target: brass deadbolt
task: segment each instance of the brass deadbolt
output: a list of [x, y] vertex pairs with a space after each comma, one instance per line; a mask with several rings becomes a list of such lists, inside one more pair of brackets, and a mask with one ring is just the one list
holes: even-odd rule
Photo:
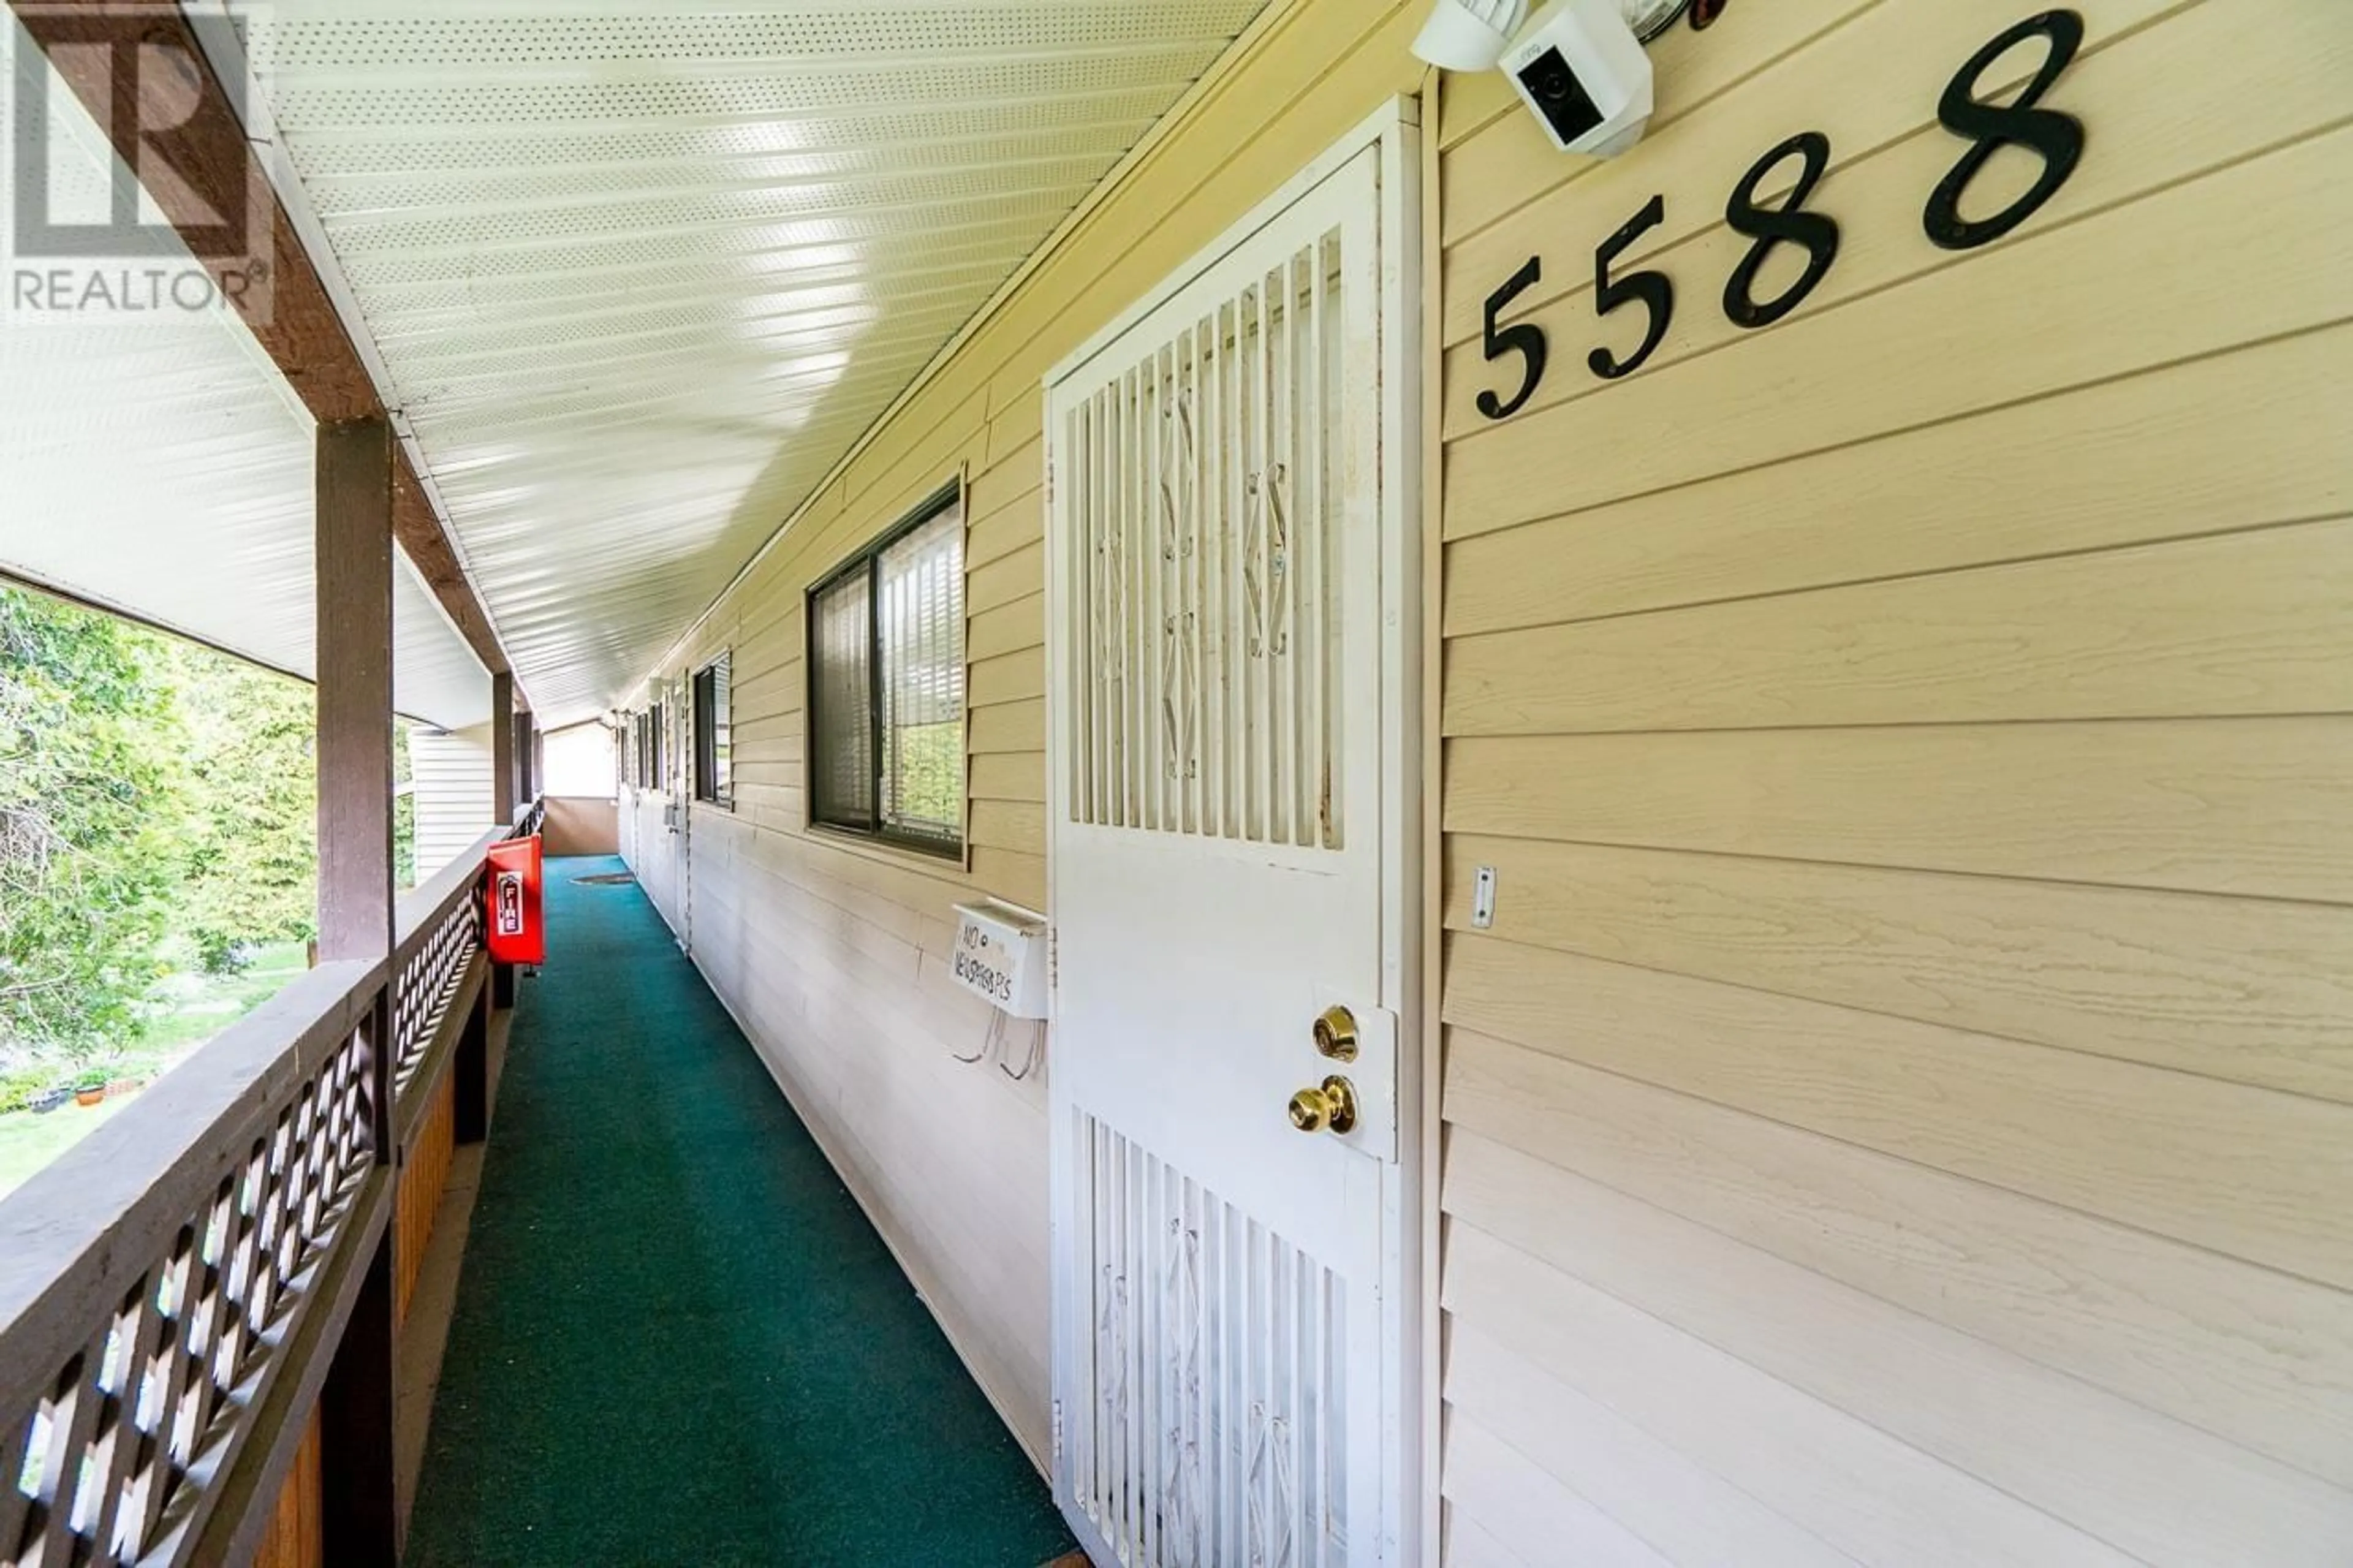
[[1314, 1044], [1321, 1054], [1331, 1060], [1352, 1063], [1358, 1057], [1358, 1037], [1356, 1022], [1351, 1010], [1344, 1005], [1335, 1005], [1324, 1010], [1315, 1020], [1313, 1028]]
[[1321, 1086], [1303, 1089], [1293, 1096], [1289, 1103], [1290, 1119], [1295, 1129], [1307, 1134], [1325, 1131], [1343, 1135], [1353, 1130], [1357, 1121], [1357, 1103], [1353, 1086], [1347, 1079], [1336, 1075], [1325, 1078]]

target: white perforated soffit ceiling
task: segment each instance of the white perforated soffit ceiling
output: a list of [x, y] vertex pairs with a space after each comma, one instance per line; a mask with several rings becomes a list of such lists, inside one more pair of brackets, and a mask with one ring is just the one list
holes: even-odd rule
[[[69, 324], [0, 323], [0, 570], [84, 599], [119, 608], [300, 676], [313, 672], [312, 420], [243, 324], [221, 311], [183, 325], [82, 318]], [[489, 719], [490, 678], [403, 557], [395, 582], [395, 701], [402, 712], [440, 726], [465, 727]], [[52, 142], [53, 200], [61, 211], [104, 210], [114, 154], [71, 92], [59, 88], [49, 95], [62, 134]], [[18, 31], [16, 60], [39, 58]], [[2, 26], [20, 28], [12, 11]]]
[[573, 722], [617, 701], [939, 350], [1245, 26], [1263, 0], [891, 0], [625, 5], [609, 0], [275, 0], [252, 47], [264, 104], [255, 127], [276, 142], [334, 253], [332, 287], [356, 308], [380, 357], [385, 395], [413, 435], [518, 677], [544, 723]]

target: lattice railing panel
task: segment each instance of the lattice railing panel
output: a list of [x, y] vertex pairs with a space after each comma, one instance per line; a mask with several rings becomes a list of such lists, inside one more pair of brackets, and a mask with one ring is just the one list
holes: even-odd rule
[[416, 1072], [439, 1032], [474, 953], [483, 945], [481, 912], [472, 880], [432, 918], [421, 939], [404, 945], [394, 992], [394, 1078], [396, 1096], [405, 1096]]
[[290, 1459], [280, 1379], [301, 1374], [293, 1357], [332, 1355], [359, 1279], [392, 1194], [368, 1185], [372, 1171], [393, 1166], [395, 1130], [426, 1119], [394, 1116], [395, 1079], [415, 1096], [448, 1089], [446, 1076], [427, 1072], [481, 941], [479, 892], [483, 852], [508, 829], [491, 833], [402, 904], [393, 961], [323, 963], [194, 1053], [106, 1126], [0, 1204], [0, 1568], [175, 1563], [243, 1549]]
[[10, 1568], [178, 1560], [223, 1470], [223, 1461], [254, 1421], [254, 1388], [319, 1279], [321, 1263], [374, 1156], [369, 1091], [373, 1065], [372, 1014], [365, 1014], [258, 1122], [260, 1131], [220, 1164], [211, 1184], [145, 1267], [94, 1312], [90, 1336], [65, 1356], [28, 1410], [0, 1415], [0, 1560]]

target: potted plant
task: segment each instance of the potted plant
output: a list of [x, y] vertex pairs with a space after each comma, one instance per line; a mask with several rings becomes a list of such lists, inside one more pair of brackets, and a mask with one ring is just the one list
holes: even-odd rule
[[93, 1067], [79, 1073], [73, 1081], [73, 1096], [77, 1105], [87, 1107], [99, 1104], [105, 1097], [108, 1074], [104, 1068]]

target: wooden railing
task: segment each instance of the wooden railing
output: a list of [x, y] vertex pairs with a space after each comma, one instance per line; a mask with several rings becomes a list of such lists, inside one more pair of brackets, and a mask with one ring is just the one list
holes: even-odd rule
[[478, 896], [485, 851], [508, 835], [493, 828], [428, 882], [405, 897], [396, 911], [396, 931], [400, 934], [392, 957], [396, 974], [393, 1013], [394, 1079], [396, 1100], [402, 1099], [423, 1066], [466, 976], [470, 962], [482, 948], [482, 900]]
[[396, 1326], [406, 1321], [457, 1143], [481, 1137], [484, 1060], [459, 1061], [460, 1056], [488, 1048], [483, 1029], [450, 1026], [453, 1019], [464, 1025], [481, 1000], [489, 967], [483, 950], [483, 854], [508, 833], [494, 828], [426, 884], [404, 898], [396, 913], [395, 985], [392, 1024], [395, 1139], [400, 1154], [393, 1213], [394, 1315]]
[[[292, 1473], [320, 1486], [320, 1465], [295, 1464], [320, 1438], [314, 1417], [332, 1371], [352, 1361], [388, 1377], [396, 1348], [388, 1342], [343, 1356], [354, 1325], [396, 1318], [392, 1301], [369, 1306], [370, 1289], [406, 1300], [420, 1241], [407, 1223], [387, 1242], [396, 1195], [429, 1214], [439, 1193], [405, 1192], [420, 1145], [482, 1135], [489, 1015], [478, 896], [484, 849], [512, 829], [495, 829], [400, 906], [389, 960], [322, 964], [208, 1043], [0, 1205], [0, 1566], [248, 1562], [269, 1531]], [[331, 1425], [322, 1464], [332, 1493], [340, 1467], [385, 1466], [389, 1498], [389, 1433], [380, 1453], [339, 1452]], [[391, 1562], [393, 1526], [329, 1552], [338, 1562]]]

